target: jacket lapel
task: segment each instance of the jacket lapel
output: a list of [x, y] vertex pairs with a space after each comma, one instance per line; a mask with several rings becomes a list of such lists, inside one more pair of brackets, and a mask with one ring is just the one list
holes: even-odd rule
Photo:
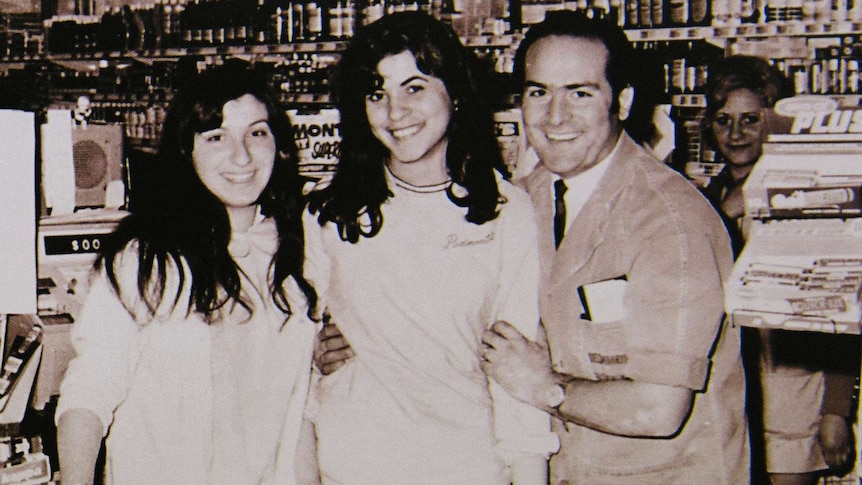
[[632, 182], [631, 161], [642, 157], [640, 149], [636, 143], [623, 133], [623, 139], [617, 152], [595, 191], [590, 197], [567, 231], [559, 248], [555, 251], [553, 237], [553, 212], [552, 195], [553, 175], [540, 165], [526, 180], [527, 187], [533, 199], [536, 212], [543, 272], [551, 286], [566, 281], [574, 274], [580, 271], [589, 262], [597, 248], [604, 240], [609, 226], [612, 222], [611, 212], [617, 201]]
[[554, 176], [540, 164], [529, 176], [524, 179], [524, 183], [533, 203], [538, 234], [538, 241], [541, 258], [542, 275], [548, 275], [553, 264], [553, 258], [555, 252], [553, 234], [553, 215], [554, 211], [551, 192]]

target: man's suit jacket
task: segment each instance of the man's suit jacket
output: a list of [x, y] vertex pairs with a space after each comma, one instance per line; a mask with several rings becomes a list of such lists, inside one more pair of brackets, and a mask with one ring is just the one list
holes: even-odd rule
[[[744, 380], [740, 354], [739, 331], [724, 324], [722, 280], [729, 275], [733, 262], [729, 238], [718, 215], [693, 185], [624, 135], [598, 187], [572, 222], [558, 250], [553, 249], [553, 175], [540, 165], [523, 181], [536, 206], [542, 261], [541, 311], [556, 372], [587, 380], [628, 379], [697, 390], [693, 411], [680, 432], [670, 439], [624, 438], [556, 420], [555, 429], [561, 437], [561, 451], [551, 460], [552, 484], [565, 483], [680, 483], [740, 484], [748, 482], [749, 453], [744, 405]], [[590, 284], [615, 279], [626, 281], [618, 298], [624, 315], [607, 322], [585, 311], [581, 295], [596, 287]]]

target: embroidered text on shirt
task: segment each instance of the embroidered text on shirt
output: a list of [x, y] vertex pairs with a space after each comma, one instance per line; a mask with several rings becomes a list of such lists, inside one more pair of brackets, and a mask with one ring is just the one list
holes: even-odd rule
[[613, 355], [604, 355], [596, 353], [588, 353], [590, 362], [598, 364], [614, 365], [627, 363], [629, 357], [625, 354]]
[[444, 249], [466, 247], [489, 243], [495, 239], [495, 232], [492, 231], [480, 239], [462, 239], [456, 234], [451, 234], [448, 236], [444, 245]]

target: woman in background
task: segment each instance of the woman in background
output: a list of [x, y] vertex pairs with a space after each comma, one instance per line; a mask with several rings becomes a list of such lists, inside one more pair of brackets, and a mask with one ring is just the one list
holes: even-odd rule
[[505, 168], [493, 130], [492, 115], [480, 106], [474, 58], [448, 26], [421, 12], [388, 15], [356, 33], [338, 63], [335, 91], [341, 115], [341, 160], [331, 184], [313, 197], [306, 222], [307, 273], [355, 355], [335, 372], [320, 379], [309, 415], [315, 424], [321, 477], [324, 483], [518, 485], [547, 483], [547, 458], [558, 446], [547, 414], [515, 400], [485, 376], [478, 363], [481, 333], [499, 318], [515, 324], [524, 335], [535, 337], [539, 328], [538, 297], [539, 264], [534, 219], [528, 196], [504, 180]]
[[[807, 485], [816, 483], [821, 471], [834, 467], [841, 467], [850, 462], [852, 449], [850, 425], [853, 389], [859, 369], [859, 339], [853, 336], [777, 330], [757, 332], [747, 329], [743, 341], [748, 377], [756, 382], [758, 364], [762, 407], [762, 418], [766, 468], [773, 485]], [[706, 134], [726, 168], [706, 187], [705, 192], [722, 214], [732, 238], [735, 254], [739, 254], [745, 243], [743, 184], [761, 155], [767, 135], [764, 110], [774, 106], [778, 100], [793, 94], [791, 82], [766, 60], [758, 57], [737, 55], [726, 58], [711, 68], [707, 89]], [[749, 402], [753, 425], [759, 412], [757, 402]], [[752, 436], [762, 431], [753, 428]], [[757, 389], [749, 387], [749, 392], [757, 393]]]
[[727, 223], [737, 256], [744, 243], [742, 228], [742, 217], [744, 212], [743, 185], [761, 154], [767, 135], [764, 119], [764, 110], [773, 107], [779, 99], [793, 95], [793, 86], [781, 72], [766, 60], [759, 57], [736, 55], [724, 59], [710, 69], [707, 91], [707, 107], [704, 119], [706, 140], [717, 152], [717, 161], [726, 164], [721, 173], [713, 178], [705, 190], [708, 198], [717, 204]]
[[58, 444], [63, 484], [91, 484], [102, 437], [106, 436], [106, 484], [294, 484], [295, 455], [308, 388], [315, 327], [306, 314], [316, 295], [302, 275], [301, 183], [297, 172], [295, 149], [285, 114], [275, 103], [263, 78], [243, 64], [232, 63], [200, 73], [173, 99], [158, 152], [147, 172], [148, 186], [137, 188], [134, 208], [100, 250], [91, 291], [71, 334], [76, 353], [65, 374], [58, 409]]

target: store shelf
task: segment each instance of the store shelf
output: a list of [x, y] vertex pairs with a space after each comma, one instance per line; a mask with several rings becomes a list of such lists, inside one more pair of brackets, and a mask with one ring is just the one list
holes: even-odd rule
[[671, 99], [671, 106], [681, 107], [704, 108], [706, 107], [706, 96], [702, 94], [674, 94]]
[[[729, 26], [710, 26], [643, 28], [625, 30], [631, 41], [718, 40], [773, 37], [778, 36], [825, 36], [862, 34], [862, 21], [840, 21], [805, 23], [799, 22], [748, 24]], [[191, 55], [210, 56], [232, 56], [305, 53], [339, 53], [347, 46], [347, 40], [339, 41], [319, 41], [256, 45], [195, 47], [152, 49], [123, 52], [117, 51], [101, 51], [84, 53], [8, 56], [0, 58], [1, 63], [24, 63], [48, 59], [58, 61], [97, 59], [114, 59], [124, 57], [139, 59], [177, 58]], [[461, 38], [468, 47], [515, 47], [522, 37], [521, 33], [473, 36]]]
[[703, 39], [715, 36], [712, 27], [679, 27], [677, 28], [655, 28], [633, 29], [627, 29], [626, 33], [630, 41], [651, 41], [672, 40]]
[[856, 34], [862, 33], [862, 21], [840, 21], [838, 22], [819, 22], [807, 23], [799, 22], [748, 24], [729, 26], [680, 27], [660, 28], [628, 29], [627, 34], [631, 41], [661, 41], [705, 39], [704, 40], [772, 37], [777, 35], [786, 36], [822, 36]]
[[[138, 59], [157, 58], [177, 58], [189, 56], [232, 56], [307, 53], [341, 53], [346, 47], [348, 41], [327, 41], [323, 42], [302, 42], [283, 44], [273, 44], [229, 46], [188, 47], [123, 51], [100, 51], [76, 53], [47, 53], [42, 55], [10, 56], [0, 57], [0, 62], [9, 63], [22, 63], [39, 61], [45, 59], [57, 62], [72, 61], [130, 58]], [[517, 45], [522, 36], [518, 34], [505, 34], [503, 35], [473, 36], [461, 38], [465, 45], [469, 47], [508, 47]]]
[[480, 36], [462, 37], [462, 42], [469, 47], [516, 47], [522, 38], [522, 34], [505, 34], [503, 35], [490, 35]]
[[322, 104], [327, 104], [331, 103], [330, 95], [326, 94], [294, 93], [283, 93], [279, 95], [279, 102], [283, 104], [313, 104], [317, 105]]
[[6, 56], [0, 57], [0, 62], [5, 63], [26, 63], [37, 62], [43, 59], [43, 56], [39, 55], [22, 55], [18, 56]]
[[[44, 76], [52, 82], [55, 75], [63, 82], [63, 71], [74, 71], [85, 76], [80, 88], [72, 88], [73, 84], [55, 83], [48, 96], [55, 101], [72, 102], [81, 94], [89, 95], [94, 102], [143, 104], [165, 102], [164, 93], [157, 100], [137, 85], [129, 87], [104, 83], [104, 79], [93, 79], [91, 84], [86, 84], [89, 77], [97, 78], [103, 71], [108, 82], [113, 74], [124, 82], [135, 83], [148, 76], [163, 78], [157, 88], [163, 92], [170, 89], [170, 83], [163, 84], [170, 74], [169, 64], [186, 58], [208, 64], [218, 64], [220, 60], [233, 57], [273, 65], [276, 69], [274, 79], [282, 90], [278, 100], [284, 105], [325, 106], [333, 104], [331, 98], [316, 85], [306, 86], [283, 66], [295, 63], [315, 65], [315, 69], [324, 70], [336, 62], [350, 40], [317, 40], [286, 43], [177, 47], [151, 49], [11, 56], [0, 59], [0, 74], [5, 74], [33, 65], [37, 76]], [[707, 50], [716, 49], [726, 55], [733, 53], [745, 53], [777, 59], [814, 60], [817, 48], [824, 45], [843, 44], [862, 43], [862, 21], [840, 21], [836, 22], [800, 22], [745, 24], [726, 26], [689, 26], [625, 29], [627, 36], [633, 42], [646, 43], [648, 49], [655, 49], [671, 69], [664, 84], [670, 87], [667, 99], [674, 106], [680, 108], [704, 108], [705, 100], [698, 86], [681, 85], [673, 68], [697, 68], [697, 62], [705, 62]], [[515, 48], [523, 37], [522, 33], [464, 36], [461, 41], [495, 63], [501, 72], [505, 72], [511, 49]], [[120, 89], [132, 89], [140, 94], [113, 94]], [[683, 64], [671, 62], [681, 56], [686, 60]], [[314, 84], [316, 77], [312, 76], [304, 81]], [[672, 47], [678, 41], [681, 49]], [[654, 41], [657, 46], [648, 46]]]
[[[335, 53], [343, 51], [347, 43], [343, 41], [333, 41], [331, 42], [304, 42], [285, 44], [274, 44], [227, 46], [190, 47], [140, 50], [122, 52], [118, 51], [101, 51], [71, 54], [56, 54], [52, 53], [23, 59], [25, 61], [33, 61], [45, 58], [54, 61], [130, 58], [140, 59], [153, 58], [177, 58], [189, 56], [231, 56], [306, 53]], [[3, 58], [4, 61], [19, 59]]]

